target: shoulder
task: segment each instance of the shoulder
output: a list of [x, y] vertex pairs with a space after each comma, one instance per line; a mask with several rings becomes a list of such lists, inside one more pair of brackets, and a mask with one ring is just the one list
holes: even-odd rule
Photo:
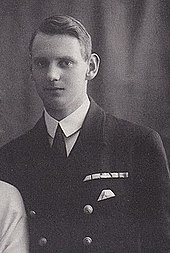
[[90, 127], [98, 127], [100, 124], [101, 131], [101, 135], [103, 132], [108, 142], [112, 142], [113, 139], [115, 143], [115, 140], [120, 139], [126, 141], [135, 141], [139, 140], [141, 141], [149, 136], [152, 136], [152, 138], [158, 138], [159, 134], [151, 128], [144, 126], [116, 117], [110, 113], [109, 113], [104, 110], [97, 104], [95, 102], [92, 98], [91, 101], [91, 105], [90, 109], [88, 113], [88, 116], [91, 122]]
[[19, 191], [18, 191], [16, 187], [12, 186], [12, 185], [2, 181], [0, 181], [0, 190], [1, 194], [0, 207], [0, 252], [28, 252], [28, 241], [27, 222], [27, 218], [22, 198]]
[[20, 193], [18, 189], [12, 185], [3, 181], [0, 181], [0, 190], [1, 194], [0, 209], [0, 216], [3, 215], [4, 211], [7, 215], [8, 211], [13, 212], [19, 212], [23, 213], [25, 212], [24, 209], [23, 201]]
[[111, 139], [112, 139], [112, 135], [115, 141], [115, 137], [116, 138], [127, 140], [127, 141], [140, 142], [140, 143], [148, 139], [158, 140], [158, 138], [160, 142], [160, 137], [158, 133], [154, 130], [148, 127], [137, 124], [120, 118], [118, 118], [108, 113], [104, 114], [106, 115], [104, 127], [106, 132], [108, 132]]
[[167, 164], [167, 159], [165, 149], [161, 138], [159, 134], [154, 130], [148, 127], [142, 126], [129, 121], [117, 118], [109, 114], [106, 114], [105, 126], [104, 129], [105, 135], [105, 139], [111, 148], [116, 147], [118, 151], [122, 154], [126, 154], [128, 153], [137, 158], [142, 159], [145, 157], [145, 159], [152, 159], [154, 162], [154, 159], [161, 160]]
[[[43, 122], [43, 118], [40, 118], [33, 128], [29, 130], [23, 134], [7, 143], [3, 146], [0, 149], [0, 156], [3, 155], [3, 152], [6, 156], [6, 154], [11, 152], [15, 154], [15, 151], [20, 151], [21, 153], [25, 150], [31, 149], [35, 142], [36, 142], [37, 136], [39, 136], [40, 135], [42, 131], [41, 129], [44, 128]], [[42, 136], [41, 137], [42, 139]]]

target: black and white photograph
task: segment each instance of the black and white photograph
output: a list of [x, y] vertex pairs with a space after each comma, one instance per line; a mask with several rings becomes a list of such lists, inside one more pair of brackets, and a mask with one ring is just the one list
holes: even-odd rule
[[170, 253], [170, 79], [170, 0], [30, 0], [0, 0], [0, 253]]

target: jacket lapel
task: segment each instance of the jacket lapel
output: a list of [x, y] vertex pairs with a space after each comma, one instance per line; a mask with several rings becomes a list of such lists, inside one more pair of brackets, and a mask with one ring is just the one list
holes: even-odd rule
[[43, 113], [43, 115], [38, 121], [34, 127], [30, 132], [30, 135], [35, 146], [40, 149], [41, 152], [49, 152], [50, 148], [49, 140], [48, 138], [48, 134], [45, 122], [44, 115]]
[[[104, 163], [101, 163], [102, 156], [104, 150], [106, 150], [108, 145], [105, 136], [105, 124], [106, 116], [104, 111], [91, 99], [91, 104], [82, 127], [80, 131], [80, 134], [77, 141], [70, 154], [70, 159], [74, 157], [74, 159], [78, 165], [77, 167], [79, 168], [83, 178], [89, 173], [94, 172], [94, 168], [100, 171], [102, 170], [101, 165]], [[106, 165], [105, 163], [104, 168]]]
[[29, 149], [30, 151], [30, 161], [34, 168], [34, 173], [47, 173], [51, 150], [48, 138], [48, 135], [44, 118], [44, 116], [42, 116], [36, 124], [33, 129], [28, 132], [28, 137], [30, 144], [29, 143], [30, 147]]

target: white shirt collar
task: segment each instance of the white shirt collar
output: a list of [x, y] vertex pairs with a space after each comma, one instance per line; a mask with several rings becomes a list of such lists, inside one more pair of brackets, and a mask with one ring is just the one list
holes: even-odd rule
[[88, 96], [87, 96], [83, 104], [77, 109], [72, 113], [60, 121], [60, 122], [55, 119], [49, 115], [45, 109], [44, 107], [44, 113], [45, 121], [47, 128], [48, 133], [53, 139], [55, 135], [55, 134], [58, 124], [59, 123], [66, 137], [67, 137], [73, 134], [78, 131], [81, 127], [82, 125], [89, 108], [90, 104], [90, 102]]

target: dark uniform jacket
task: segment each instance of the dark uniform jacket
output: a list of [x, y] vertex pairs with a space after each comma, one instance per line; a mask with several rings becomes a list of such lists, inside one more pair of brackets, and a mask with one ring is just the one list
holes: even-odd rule
[[134, 253], [155, 253], [170, 252], [170, 231], [168, 225], [169, 215], [168, 211], [169, 185], [169, 175], [165, 153], [159, 135], [151, 129], [141, 127], [107, 114], [92, 101], [89, 111], [86, 117], [78, 139], [69, 156], [62, 166], [58, 166], [52, 154], [48, 140], [48, 136], [43, 116], [32, 130], [3, 147], [0, 152], [0, 178], [14, 184], [20, 191], [24, 200], [28, 217], [30, 236], [30, 253], [37, 253]]

